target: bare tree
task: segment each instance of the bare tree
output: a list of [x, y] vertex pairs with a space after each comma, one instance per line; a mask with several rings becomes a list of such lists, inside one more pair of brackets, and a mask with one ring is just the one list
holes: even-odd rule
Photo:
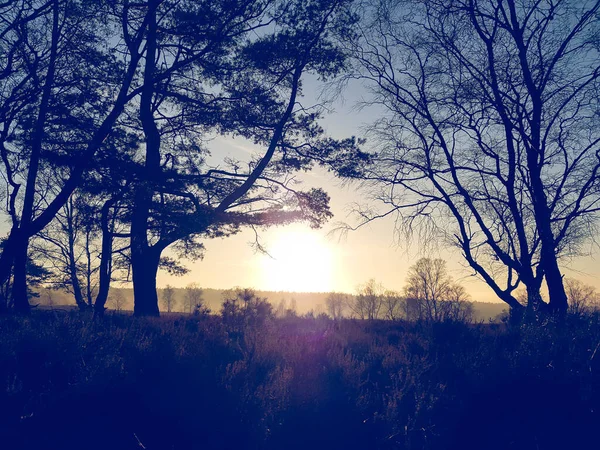
[[594, 287], [572, 278], [566, 278], [564, 282], [569, 302], [569, 313], [576, 315], [585, 315], [600, 307], [600, 296]]
[[94, 304], [94, 316], [100, 316], [104, 313], [106, 301], [107, 301], [113, 276], [115, 272], [123, 272], [126, 274], [121, 281], [128, 281], [128, 274], [130, 267], [129, 244], [115, 246], [116, 237], [129, 238], [129, 233], [119, 233], [120, 222], [119, 217], [123, 212], [124, 208], [118, 203], [124, 193], [120, 192], [104, 200], [100, 209], [99, 231], [100, 233], [100, 260], [98, 268], [98, 282], [97, 295]]
[[474, 309], [473, 304], [470, 300], [470, 296], [462, 285], [453, 282], [448, 291], [446, 298], [447, 309], [446, 316], [448, 319], [465, 323], [469, 323], [473, 321], [474, 313]]
[[383, 303], [383, 286], [372, 278], [364, 284], [357, 287], [357, 293], [350, 305], [351, 310], [361, 319], [373, 320], [379, 318]]
[[398, 320], [405, 314], [406, 307], [405, 305], [406, 301], [398, 292], [392, 291], [385, 291], [383, 295], [383, 315], [385, 319], [393, 321]]
[[467, 300], [448, 300], [444, 303], [446, 307], [445, 312], [445, 320], [455, 321], [456, 322], [469, 323], [473, 322], [474, 318], [474, 307], [472, 302]]
[[284, 314], [288, 317], [295, 317], [298, 315], [297, 302], [297, 301], [293, 296], [290, 300], [289, 304]]
[[327, 312], [334, 320], [338, 320], [342, 318], [344, 314], [344, 311], [348, 302], [348, 296], [345, 294], [337, 292], [330, 292], [326, 298], [325, 301]]
[[193, 313], [195, 309], [200, 307], [203, 303], [203, 290], [199, 287], [197, 283], [191, 283], [185, 287], [183, 299], [184, 305], [184, 312]]
[[109, 298], [109, 302], [114, 309], [114, 310], [118, 311], [122, 311], [126, 303], [126, 299], [125, 296], [121, 290], [117, 290], [113, 289], [110, 294]]
[[[84, 198], [74, 194], [68, 200], [49, 225], [32, 239], [31, 250], [37, 261], [49, 270], [53, 275], [51, 282], [56, 289], [63, 289], [73, 294], [77, 306], [82, 310], [92, 307], [94, 294], [97, 292], [99, 251], [96, 245], [95, 209], [88, 198]], [[54, 184], [50, 179], [49, 184]]]
[[374, 96], [367, 102], [386, 111], [371, 131], [381, 145], [374, 167], [353, 175], [369, 181], [385, 210], [363, 211], [366, 221], [395, 213], [399, 227], [409, 235], [418, 232], [427, 239], [438, 237], [457, 246], [472, 269], [512, 308], [522, 307], [512, 293], [523, 283], [527, 290], [529, 307], [546, 308], [539, 293], [544, 277], [549, 291], [549, 309], [563, 313], [568, 305], [558, 262], [560, 255], [576, 254], [595, 223], [599, 205], [600, 132], [597, 94], [600, 65], [597, 43], [600, 1], [518, 2], [514, 0], [450, 0], [383, 0], [369, 5], [358, 43], [354, 46], [359, 76], [368, 81]]
[[285, 317], [287, 308], [287, 303], [285, 298], [282, 298], [275, 309], [274, 315], [279, 318]]
[[465, 290], [456, 284], [448, 274], [445, 261], [441, 259], [421, 258], [409, 269], [406, 281], [405, 296], [411, 303], [412, 310], [411, 314], [415, 319], [436, 322], [448, 320], [454, 320], [469, 321], [472, 316], [472, 305], [466, 301], [467, 297]]
[[175, 300], [174, 296], [175, 292], [172, 286], [170, 285], [166, 285], [166, 286], [162, 291], [162, 301], [168, 313], [172, 312], [173, 309], [175, 305]]
[[54, 306], [55, 302], [54, 296], [53, 293], [54, 293], [52, 289], [48, 288], [44, 288], [40, 291], [39, 295], [39, 299], [40, 303], [46, 306]]

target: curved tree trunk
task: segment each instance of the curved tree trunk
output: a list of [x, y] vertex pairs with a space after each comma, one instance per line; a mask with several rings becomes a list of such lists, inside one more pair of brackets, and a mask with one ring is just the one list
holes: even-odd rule
[[549, 302], [548, 306], [551, 312], [561, 315], [566, 313], [568, 306], [568, 302], [561, 272], [558, 263], [555, 241], [551, 226], [551, 217], [541, 177], [537, 163], [537, 156], [531, 153], [528, 157], [528, 163], [530, 167], [534, 212], [540, 238], [541, 248], [541, 255], [540, 262], [545, 278], [549, 293]]
[[71, 284], [73, 289], [73, 293], [75, 301], [79, 309], [82, 311], [87, 309], [87, 305], [83, 297], [80, 285], [76, 268], [76, 264], [73, 257], [71, 255], [69, 259], [70, 269], [70, 274]]
[[547, 261], [544, 264], [544, 270], [546, 282], [549, 293], [549, 307], [550, 311], [562, 315], [566, 314], [568, 307], [568, 300], [564, 286], [563, 279], [554, 250], [554, 246], [552, 246], [551, 254]]
[[[546, 187], [543, 180], [542, 171], [545, 163], [546, 151], [542, 139], [543, 110], [546, 106], [544, 98], [544, 85], [537, 83], [528, 58], [528, 50], [524, 30], [518, 28], [518, 17], [514, 3], [509, 3], [510, 16], [515, 29], [512, 35], [516, 45], [524, 82], [530, 97], [531, 106], [530, 117], [527, 121], [530, 127], [529, 134], [523, 141], [526, 153], [526, 161], [529, 174], [534, 215], [539, 235], [541, 247], [540, 264], [545, 277], [549, 292], [549, 309], [562, 315], [567, 312], [568, 302], [558, 263], [556, 246], [551, 224], [552, 212], [546, 193]], [[547, 76], [551, 74], [550, 68]]]
[[109, 212], [114, 200], [112, 199], [104, 203], [101, 212], [101, 229], [102, 233], [101, 254], [101, 258], [99, 270], [99, 278], [98, 293], [94, 305], [94, 317], [103, 317], [105, 308], [110, 288], [112, 270], [113, 235], [109, 225]]
[[82, 294], [81, 286], [78, 277], [77, 262], [75, 258], [75, 234], [76, 232], [73, 221], [73, 201], [72, 197], [67, 204], [68, 205], [66, 214], [68, 241], [69, 274], [73, 291], [74, 298], [77, 305], [80, 310], [85, 310], [87, 306]]

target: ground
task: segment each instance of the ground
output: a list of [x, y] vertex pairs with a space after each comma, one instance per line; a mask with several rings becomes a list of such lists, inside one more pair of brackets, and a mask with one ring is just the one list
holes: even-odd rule
[[64, 312], [35, 311], [30, 317], [0, 316], [0, 447], [7, 449], [203, 449], [433, 449], [466, 448], [491, 449], [580, 448], [592, 441], [600, 418], [600, 327], [597, 317], [570, 318], [563, 324], [492, 324], [470, 325], [458, 323], [421, 324], [297, 318], [277, 319], [267, 317], [225, 322], [218, 316], [174, 316], [156, 319], [137, 319], [117, 313], [98, 321], [76, 311]]

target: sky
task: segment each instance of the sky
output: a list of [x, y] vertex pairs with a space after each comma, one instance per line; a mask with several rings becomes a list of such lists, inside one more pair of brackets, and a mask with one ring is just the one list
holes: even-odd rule
[[[353, 204], [367, 202], [367, 193], [357, 185], [344, 185], [331, 174], [319, 169], [303, 176], [304, 187], [321, 187], [329, 193], [334, 218], [321, 229], [312, 231], [306, 223], [277, 227], [261, 232], [259, 238], [270, 254], [257, 253], [251, 245], [255, 238], [253, 230], [247, 230], [228, 238], [204, 241], [206, 252], [203, 260], [187, 263], [190, 273], [181, 277], [171, 276], [164, 272], [159, 273], [158, 282], [159, 288], [169, 284], [176, 287], [183, 287], [190, 283], [198, 283], [201, 287], [223, 289], [239, 286], [271, 291], [321, 292], [336, 291], [354, 293], [359, 285], [373, 278], [387, 289], [401, 291], [409, 268], [420, 257], [438, 257], [447, 260], [449, 272], [455, 280], [464, 285], [473, 300], [500, 302], [491, 290], [473, 274], [463, 261], [457, 249], [438, 246], [426, 252], [397, 238], [392, 218], [383, 219], [351, 232], [344, 237], [334, 231], [340, 222], [357, 224], [351, 213]], [[363, 135], [365, 127], [378, 111], [361, 110], [356, 107], [367, 94], [365, 89], [356, 81], [331, 105], [332, 111], [324, 117], [322, 124], [329, 135], [339, 138]], [[600, 289], [600, 268], [598, 264], [599, 252], [591, 247], [591, 255], [563, 262], [562, 269], [566, 276], [577, 278]], [[213, 142], [213, 152], [242, 158], [253, 151], [252, 146], [245, 142], [220, 138]], [[315, 101], [322, 87], [310, 79], [305, 85], [304, 105]]]

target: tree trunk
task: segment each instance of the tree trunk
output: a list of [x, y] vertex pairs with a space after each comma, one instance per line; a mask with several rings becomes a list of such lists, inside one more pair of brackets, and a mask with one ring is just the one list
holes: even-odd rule
[[4, 243], [0, 257], [0, 284], [3, 288], [1, 294], [3, 298], [0, 301], [2, 304], [6, 305], [7, 309], [9, 308], [9, 294], [11, 290], [10, 280], [14, 263], [16, 235], [18, 234], [18, 230], [17, 226], [13, 226], [9, 235], [4, 242]]
[[28, 258], [27, 253], [29, 240], [27, 236], [20, 235], [18, 239], [14, 243], [14, 266], [12, 292], [13, 301], [15, 311], [26, 314], [30, 312], [30, 306], [28, 298], [27, 285], [27, 262]]
[[75, 257], [75, 231], [73, 221], [73, 212], [74, 210], [72, 197], [67, 204], [66, 213], [68, 241], [69, 274], [73, 291], [74, 298], [78, 308], [82, 311], [86, 309], [86, 304], [83, 297], [78, 276], [77, 265]]
[[74, 259], [74, 258], [69, 257], [70, 271], [70, 275], [74, 298], [78, 308], [82, 311], [86, 309], [87, 305], [83, 297], [78, 277]]
[[87, 306], [92, 307], [93, 305], [92, 280], [93, 271], [92, 268], [92, 255], [90, 247], [90, 232], [89, 228], [86, 232], [85, 250], [86, 254], [86, 302]]
[[527, 302], [525, 313], [525, 317], [527, 321], [534, 323], [539, 320], [540, 313], [546, 312], [548, 306], [542, 299], [540, 290], [541, 286], [537, 283], [533, 284], [526, 284]]
[[[555, 241], [551, 226], [551, 218], [543, 185], [539, 171], [536, 165], [535, 169], [530, 169], [535, 218], [539, 233], [541, 245], [541, 253], [540, 264], [544, 273], [549, 293], [549, 302], [548, 306], [551, 312], [557, 313], [561, 315], [566, 313], [568, 305], [567, 297], [557, 259]], [[528, 156], [530, 168], [533, 164], [534, 156]]]
[[156, 278], [161, 250], [151, 248], [148, 241], [148, 222], [152, 205], [152, 199], [156, 182], [159, 181], [161, 171], [160, 162], [160, 135], [154, 117], [153, 103], [154, 89], [153, 80], [157, 47], [156, 42], [157, 23], [156, 18], [156, 2], [150, 2], [146, 55], [144, 71], [144, 86], [140, 100], [140, 117], [144, 134], [146, 150], [144, 170], [139, 184], [136, 189], [131, 224], [131, 258], [134, 294], [134, 315], [139, 316], [149, 315], [154, 316], [159, 316], [158, 299], [156, 288]]
[[[526, 160], [529, 174], [535, 222], [538, 230], [541, 247], [541, 254], [540, 265], [544, 274], [549, 291], [549, 309], [553, 312], [557, 312], [561, 315], [566, 313], [568, 302], [557, 260], [555, 240], [551, 227], [552, 211], [548, 203], [545, 186], [542, 177], [542, 173], [546, 156], [546, 151], [541, 138], [547, 130], [543, 130], [543, 111], [545, 107], [544, 90], [545, 86], [541, 83], [538, 84], [528, 58], [528, 44], [525, 37], [525, 25], [519, 29], [517, 14], [514, 2], [508, 4], [510, 10], [511, 22], [513, 27], [512, 34], [518, 49], [518, 55], [524, 82], [530, 97], [531, 111], [528, 119], [529, 129], [528, 133], [521, 132], [526, 153]], [[548, 66], [542, 69], [547, 70]]]
[[110, 287], [112, 272], [112, 262], [113, 240], [112, 232], [109, 228], [109, 212], [114, 200], [112, 199], [106, 202], [102, 207], [101, 216], [102, 243], [101, 244], [101, 258], [99, 270], [99, 278], [98, 293], [94, 305], [94, 316], [102, 317], [104, 315], [105, 307], [108, 297]]
[[544, 270], [546, 282], [550, 294], [549, 297], [549, 308], [551, 312], [561, 315], [565, 314], [568, 308], [568, 301], [563, 281], [563, 278], [559, 268], [557, 259], [553, 249], [547, 260], [542, 255], [542, 261], [544, 261]]
[[19, 234], [16, 244], [14, 263], [13, 297], [15, 310], [22, 312], [30, 311], [27, 292], [27, 256], [30, 232], [29, 227], [32, 220], [37, 178], [41, 156], [47, 115], [54, 82], [58, 47], [58, 41], [60, 37], [59, 28], [59, 1], [55, 0], [53, 6], [53, 18], [52, 35], [49, 64], [45, 79], [38, 113], [32, 137], [31, 151], [25, 189]]
[[131, 262], [134, 297], [134, 315], [139, 316], [148, 315], [159, 316], [158, 299], [156, 288], [156, 279], [160, 257], [160, 251], [150, 246], [148, 242], [147, 227], [153, 192], [149, 182], [144, 182], [139, 186], [134, 199], [134, 205], [131, 224]]
[[134, 289], [134, 316], [159, 316], [158, 296], [156, 279], [159, 265], [160, 256], [160, 252], [152, 248], [147, 248], [146, 251], [140, 253], [136, 252], [135, 258], [132, 250], [132, 274]]

